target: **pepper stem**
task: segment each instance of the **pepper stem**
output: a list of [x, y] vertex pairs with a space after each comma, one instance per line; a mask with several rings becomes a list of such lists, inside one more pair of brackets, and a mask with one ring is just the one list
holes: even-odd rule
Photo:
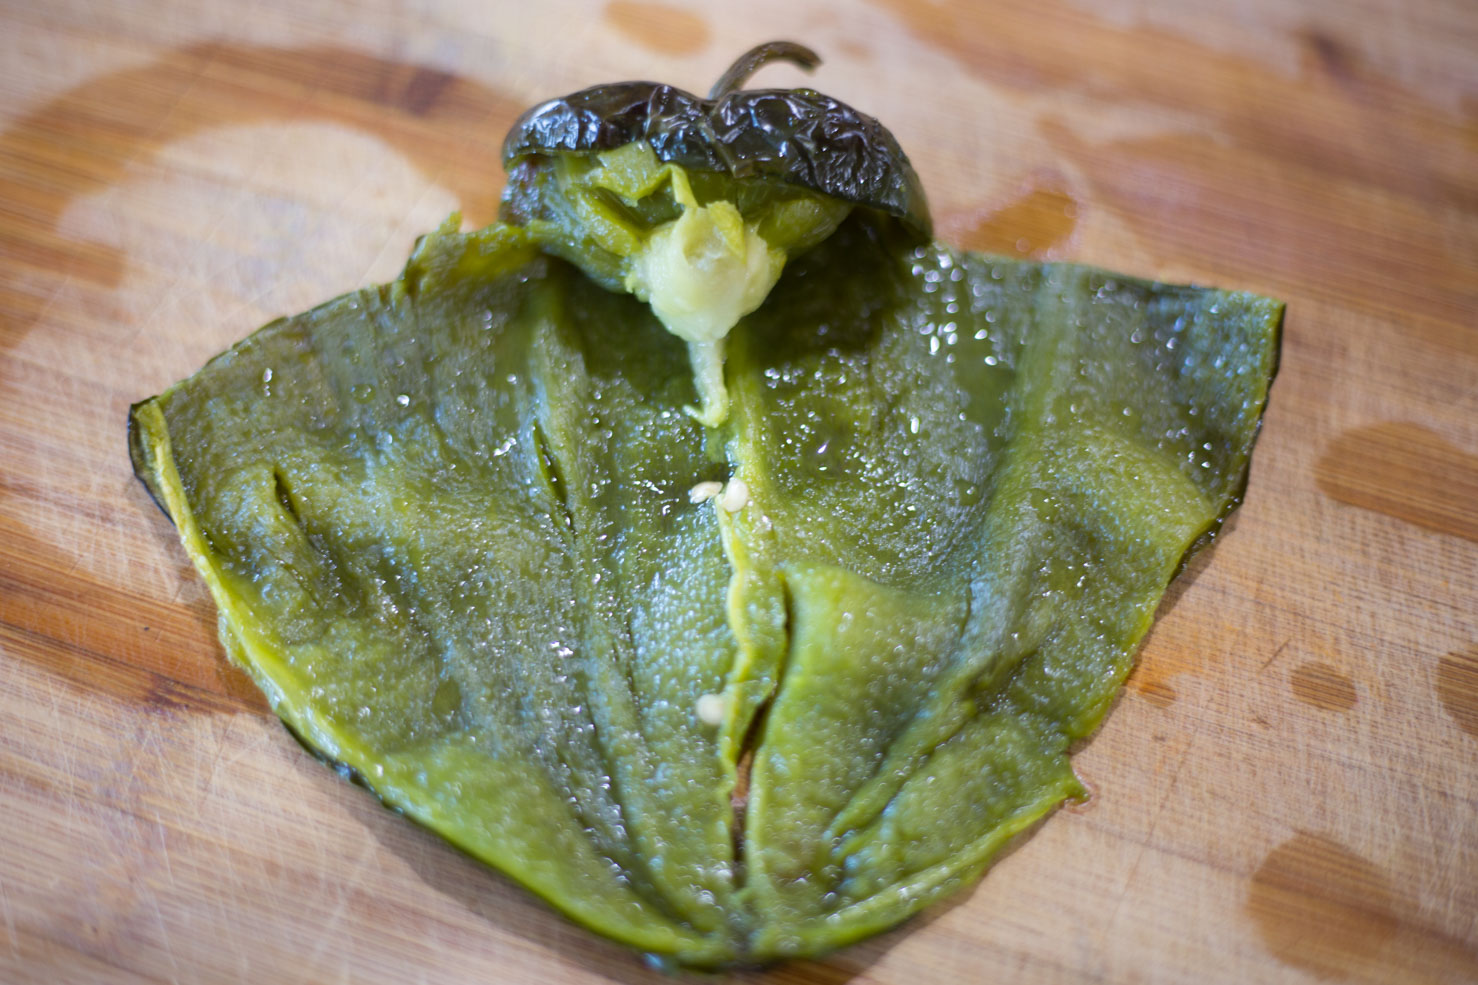
[[709, 99], [716, 100], [739, 88], [753, 73], [766, 64], [778, 60], [788, 61], [809, 72], [815, 69], [822, 61], [812, 49], [798, 43], [787, 41], [773, 41], [758, 45], [740, 56], [717, 81], [709, 92]]

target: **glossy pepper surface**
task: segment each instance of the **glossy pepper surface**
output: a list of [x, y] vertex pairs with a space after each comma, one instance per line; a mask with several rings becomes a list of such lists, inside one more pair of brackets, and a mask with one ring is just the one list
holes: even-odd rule
[[[578, 922], [644, 951], [706, 968], [822, 952], [887, 928], [976, 877], [1003, 844], [1080, 789], [1067, 755], [1110, 707], [1169, 580], [1239, 502], [1276, 361], [1282, 305], [1253, 295], [1151, 283], [1074, 265], [1021, 262], [966, 253], [922, 239], [919, 217], [866, 200], [683, 156], [684, 204], [661, 152], [623, 109], [618, 135], [647, 145], [610, 165], [581, 161], [541, 193], [521, 185], [525, 220], [460, 234], [452, 224], [422, 239], [400, 279], [269, 325], [130, 414], [134, 468], [168, 512], [221, 610], [222, 641], [293, 731], [322, 757], [348, 767], [384, 801], [514, 878]], [[607, 179], [640, 196], [603, 199], [642, 243], [693, 209], [727, 205], [783, 262], [770, 290], [722, 336], [723, 419], [707, 420], [694, 346], [623, 283], [625, 258], [597, 277], [572, 201]], [[549, 138], [531, 152], [552, 181], [561, 153], [597, 152]], [[708, 218], [720, 243], [737, 243], [726, 213]], [[800, 219], [776, 217], [801, 195]]]

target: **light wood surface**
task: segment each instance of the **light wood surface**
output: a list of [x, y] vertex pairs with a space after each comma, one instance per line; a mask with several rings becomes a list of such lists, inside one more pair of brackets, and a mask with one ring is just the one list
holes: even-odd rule
[[[64, 0], [0, 5], [0, 982], [663, 982], [637, 957], [585, 933], [344, 782], [297, 747], [217, 646], [214, 611], [167, 523], [128, 471], [124, 412], [269, 319], [396, 273], [415, 236], [458, 207], [476, 224], [492, 219], [502, 180], [496, 149], [516, 111], [540, 98], [600, 81], [651, 76], [703, 90], [737, 52], [770, 36], [804, 40], [828, 58], [814, 83], [890, 123], [924, 176], [942, 235], [958, 243], [1276, 294], [1289, 302], [1284, 356], [1243, 511], [1172, 592], [1121, 702], [1075, 763], [1095, 796], [1052, 817], [953, 904], [835, 957], [737, 976], [772, 983], [1478, 981], [1478, 8], [1469, 0], [1194, 0], [1156, 5], [1125, 0], [755, 2], [750, 4], [379, 2]], [[766, 80], [794, 85], [802, 76], [780, 66]]]

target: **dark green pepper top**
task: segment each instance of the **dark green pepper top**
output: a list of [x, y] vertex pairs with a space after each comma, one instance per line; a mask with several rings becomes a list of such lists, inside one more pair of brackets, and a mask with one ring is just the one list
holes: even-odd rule
[[687, 349], [638, 297], [608, 288], [549, 247], [553, 230], [503, 224], [462, 235], [451, 225], [421, 241], [400, 279], [267, 326], [130, 415], [134, 467], [172, 517], [221, 610], [222, 641], [308, 747], [351, 770], [384, 801], [510, 875], [580, 923], [650, 953], [705, 967], [821, 952], [886, 928], [977, 876], [1005, 842], [1080, 788], [1067, 755], [1108, 709], [1170, 578], [1238, 502], [1277, 356], [1281, 305], [1252, 295], [1155, 284], [1078, 266], [1007, 261], [925, 243], [884, 211], [851, 208], [823, 240], [788, 256], [772, 290], [727, 333], [725, 418], [707, 425], [682, 410], [700, 399]]

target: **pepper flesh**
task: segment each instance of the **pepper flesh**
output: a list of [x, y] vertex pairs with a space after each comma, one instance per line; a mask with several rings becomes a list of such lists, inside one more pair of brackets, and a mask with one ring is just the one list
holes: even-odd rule
[[649, 305], [666, 329], [686, 341], [700, 402], [688, 411], [708, 427], [719, 426], [727, 416], [728, 398], [723, 372], [724, 339], [740, 318], [754, 310], [771, 291], [788, 258], [816, 245], [830, 235], [851, 210], [851, 204], [811, 191], [757, 179], [742, 181], [711, 172], [689, 173], [678, 164], [660, 164], [649, 144], [639, 141], [596, 155], [565, 154], [520, 164], [505, 195], [503, 217], [527, 229], [546, 251], [569, 260], [604, 287], [629, 292]]
[[[709, 430], [681, 411], [697, 399], [684, 348], [637, 299], [604, 290], [564, 260], [542, 254], [531, 231], [503, 225], [464, 235], [449, 227], [423, 240], [400, 279], [270, 325], [130, 414], [134, 466], [177, 524], [222, 613], [222, 639], [292, 730], [322, 756], [351, 768], [383, 800], [529, 887], [578, 922], [640, 949], [707, 968], [825, 951], [890, 926], [976, 876], [1005, 842], [1079, 788], [1067, 751], [1104, 716], [1170, 578], [1238, 502], [1276, 360], [1282, 305], [1250, 295], [1147, 283], [1082, 267], [994, 259], [904, 239], [892, 224], [858, 212], [822, 244], [791, 261], [768, 299], [729, 333], [729, 419]], [[731, 808], [741, 755], [754, 759], [741, 826]], [[689, 497], [696, 483], [737, 483], [744, 497]]]

